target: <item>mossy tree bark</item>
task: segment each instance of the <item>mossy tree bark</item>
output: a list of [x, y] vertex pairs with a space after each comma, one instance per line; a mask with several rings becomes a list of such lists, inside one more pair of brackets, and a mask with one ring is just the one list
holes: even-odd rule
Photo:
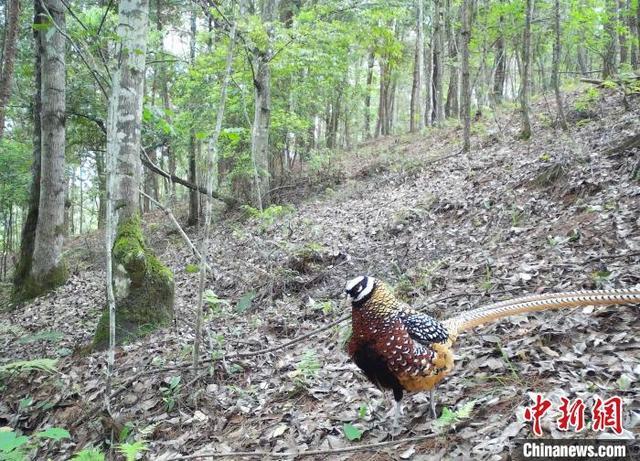
[[32, 298], [61, 285], [67, 279], [67, 271], [62, 256], [64, 233], [65, 190], [66, 184], [64, 168], [65, 142], [65, 40], [64, 36], [65, 24], [65, 9], [60, 0], [44, 0], [43, 5], [52, 22], [49, 29], [39, 35], [41, 43], [41, 113], [40, 117], [41, 129], [41, 172], [38, 217], [35, 233], [32, 264], [29, 275], [22, 284], [22, 298]]
[[[27, 215], [23, 227], [21, 239], [20, 256], [14, 274], [14, 295], [19, 300], [23, 295], [24, 284], [31, 271], [35, 237], [39, 211], [41, 166], [41, 66], [42, 44], [38, 28], [33, 28], [34, 46], [34, 74], [35, 92], [33, 102], [33, 150], [32, 177]], [[40, 0], [34, 0], [34, 24], [42, 24], [44, 20], [42, 8]]]
[[[139, 212], [139, 190], [141, 183], [141, 166], [140, 156], [142, 108], [149, 7], [148, 0], [122, 0], [119, 4], [119, 22], [118, 33], [120, 40], [119, 67], [114, 74], [109, 106], [107, 133], [107, 187], [109, 204], [107, 214], [107, 237], [109, 242], [113, 242], [111, 262], [113, 269], [112, 285], [115, 308], [115, 342], [119, 344], [133, 340], [158, 328], [169, 324], [173, 317], [174, 284], [172, 272], [161, 263], [144, 242]], [[101, 317], [94, 339], [94, 348], [103, 349], [109, 344], [110, 330], [110, 313], [107, 308]]]

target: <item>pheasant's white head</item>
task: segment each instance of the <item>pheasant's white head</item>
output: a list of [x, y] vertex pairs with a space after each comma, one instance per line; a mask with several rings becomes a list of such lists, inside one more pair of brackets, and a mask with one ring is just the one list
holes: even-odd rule
[[353, 302], [358, 302], [362, 300], [370, 294], [374, 288], [375, 278], [368, 276], [359, 276], [348, 281], [345, 287], [345, 292], [350, 300]]

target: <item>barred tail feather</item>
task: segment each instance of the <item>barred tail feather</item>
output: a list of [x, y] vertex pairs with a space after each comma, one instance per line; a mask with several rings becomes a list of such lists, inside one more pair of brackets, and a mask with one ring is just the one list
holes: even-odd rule
[[599, 305], [640, 304], [640, 289], [630, 289], [626, 290], [602, 290], [580, 291], [530, 296], [496, 303], [481, 307], [459, 315], [445, 321], [444, 325], [449, 332], [450, 336], [457, 337], [458, 334], [480, 325], [510, 316], [526, 313], [553, 309], [572, 308], [580, 306]]

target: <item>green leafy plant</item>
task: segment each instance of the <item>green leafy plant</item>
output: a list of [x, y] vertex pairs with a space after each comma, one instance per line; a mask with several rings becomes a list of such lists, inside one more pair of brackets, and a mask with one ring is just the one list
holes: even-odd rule
[[26, 458], [27, 445], [29, 441], [29, 437], [25, 436], [19, 436], [16, 432], [10, 431], [0, 431], [0, 459], [10, 461], [20, 461]]
[[216, 293], [212, 290], [208, 289], [203, 292], [203, 299], [210, 311], [211, 315], [217, 317], [221, 315], [223, 306], [229, 306], [230, 304], [228, 300], [218, 297]]
[[454, 411], [447, 407], [443, 408], [441, 416], [436, 420], [434, 424], [439, 430], [443, 430], [451, 426], [455, 426], [459, 422], [465, 419], [469, 418], [473, 409], [475, 405], [475, 401], [470, 401], [465, 404], [459, 409]]
[[53, 440], [57, 442], [63, 439], [71, 438], [69, 432], [62, 428], [56, 427], [52, 427], [36, 433], [31, 436], [20, 435], [14, 431], [10, 431], [0, 429], [0, 460], [7, 461], [21, 461], [27, 459], [28, 453], [35, 447], [35, 443], [36, 438]]
[[344, 435], [349, 441], [353, 441], [358, 440], [362, 437], [363, 433], [364, 432], [353, 425], [354, 424], [348, 423], [344, 423], [343, 425], [343, 429]]
[[163, 400], [165, 403], [165, 407], [167, 412], [171, 412], [174, 408], [176, 404], [177, 397], [180, 392], [181, 388], [181, 376], [174, 376], [169, 379], [169, 382], [160, 388], [163, 395]]
[[296, 365], [296, 369], [292, 375], [295, 379], [296, 385], [299, 387], [306, 387], [310, 379], [312, 379], [317, 373], [321, 366], [320, 362], [315, 351], [311, 349], [307, 349], [304, 353], [300, 362]]
[[245, 204], [242, 208], [245, 213], [250, 217], [260, 221], [262, 230], [264, 230], [274, 224], [276, 220], [294, 212], [295, 208], [290, 205], [272, 205], [261, 211]]
[[136, 461], [138, 454], [148, 450], [148, 443], [144, 440], [139, 440], [131, 443], [122, 443], [118, 445], [117, 450], [125, 456], [126, 461]]
[[237, 301], [235, 309], [237, 313], [243, 313], [250, 309], [253, 299], [257, 296], [257, 292], [252, 290], [246, 293]]
[[72, 459], [74, 461], [105, 461], [105, 456], [99, 449], [91, 447], [92, 448], [86, 448], [75, 454]]
[[34, 371], [42, 371], [48, 373], [52, 373], [56, 372], [57, 359], [48, 359], [37, 359], [26, 361], [18, 361], [7, 364], [0, 367], [0, 374], [11, 373], [18, 373]]
[[185, 272], [192, 274], [200, 272], [199, 271], [199, 266], [196, 264], [187, 264], [185, 267]]
[[57, 342], [61, 340], [65, 335], [61, 332], [57, 331], [44, 331], [31, 335], [25, 336], [19, 339], [17, 343], [25, 344], [42, 341], [46, 341]]
[[492, 271], [491, 267], [487, 266], [486, 265], [485, 272], [482, 282], [480, 284], [480, 290], [483, 291], [487, 292], [491, 290], [493, 286], [493, 280]]
[[574, 104], [575, 109], [579, 112], [586, 112], [592, 109], [598, 100], [600, 96], [600, 92], [596, 87], [591, 87], [586, 90], [584, 94], [577, 98]]

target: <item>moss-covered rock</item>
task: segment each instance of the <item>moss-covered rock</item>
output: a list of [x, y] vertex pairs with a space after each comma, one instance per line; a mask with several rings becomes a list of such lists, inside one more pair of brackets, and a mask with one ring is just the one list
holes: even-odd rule
[[[173, 318], [174, 292], [173, 273], [163, 265], [151, 250], [145, 246], [139, 215], [120, 223], [118, 227], [112, 253], [113, 263], [114, 293], [116, 301], [116, 343], [120, 344], [132, 341], [170, 323]], [[99, 322], [93, 343], [94, 349], [103, 349], [107, 347], [109, 338], [108, 309], [105, 308]]]

